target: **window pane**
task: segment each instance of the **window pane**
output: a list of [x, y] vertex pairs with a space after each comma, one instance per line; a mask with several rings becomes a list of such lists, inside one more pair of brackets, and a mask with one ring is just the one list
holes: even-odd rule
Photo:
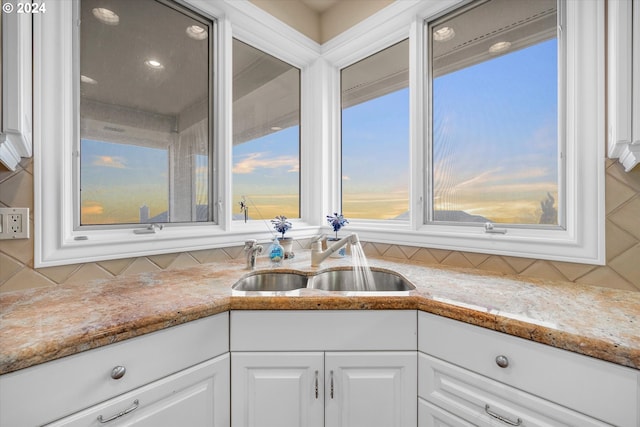
[[559, 187], [558, 96], [558, 69], [557, 8], [554, 0], [493, 0], [474, 4], [462, 13], [456, 12], [431, 25], [429, 31], [432, 56], [432, 154], [433, 158], [432, 185], [432, 220], [439, 221], [528, 224], [558, 224]]
[[342, 214], [348, 218], [409, 220], [409, 93], [408, 84], [409, 48], [407, 39], [342, 70], [341, 74], [342, 96]]
[[213, 213], [209, 207], [209, 174], [206, 170], [210, 153], [210, 77], [212, 23], [177, 6], [150, 0], [81, 0], [80, 59], [80, 205], [80, 225], [211, 221]]
[[233, 185], [234, 219], [245, 219], [239, 208], [241, 199], [246, 198], [249, 219], [271, 219], [278, 215], [294, 218], [300, 217], [300, 187], [299, 183], [300, 155], [300, 70], [266, 53], [234, 39], [233, 44]]

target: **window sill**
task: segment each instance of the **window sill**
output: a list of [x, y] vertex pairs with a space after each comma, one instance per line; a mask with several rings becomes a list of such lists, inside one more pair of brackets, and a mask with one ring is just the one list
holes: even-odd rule
[[424, 247], [448, 250], [540, 259], [597, 265], [605, 265], [604, 247], [597, 239], [589, 241], [567, 230], [557, 229], [540, 229], [508, 228], [506, 234], [496, 234], [486, 233], [483, 226], [459, 226], [425, 225], [414, 230], [408, 225], [404, 227], [373, 227], [369, 225], [351, 223], [347, 231], [357, 233], [361, 241], [409, 246]]
[[[123, 258], [145, 256], [179, 252], [186, 252], [226, 247], [243, 246], [246, 240], [255, 239], [262, 243], [268, 243], [277, 235], [261, 221], [253, 221], [246, 224], [240, 222], [232, 225], [228, 231], [217, 225], [165, 225], [162, 229], [149, 234], [136, 234], [133, 230], [143, 230], [143, 227], [114, 230], [83, 230], [69, 233], [57, 244], [42, 246], [41, 233], [36, 233], [36, 239], [41, 241], [36, 243], [35, 264], [36, 268], [109, 260]], [[296, 238], [310, 238], [318, 233], [319, 227], [299, 222], [294, 224], [295, 230], [290, 231], [286, 236]], [[49, 244], [55, 237], [46, 240]]]

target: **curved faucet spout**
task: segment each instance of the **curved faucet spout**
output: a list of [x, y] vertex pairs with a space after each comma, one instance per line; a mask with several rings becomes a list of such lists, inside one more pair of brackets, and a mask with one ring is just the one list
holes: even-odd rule
[[332, 245], [328, 247], [325, 251], [322, 251], [320, 241], [316, 242], [312, 248], [311, 255], [311, 267], [318, 267], [325, 259], [348, 243], [351, 244], [359, 244], [359, 239], [357, 233], [352, 233], [352, 234], [341, 239]]
[[257, 240], [253, 239], [245, 241], [244, 249], [247, 255], [247, 260], [246, 269], [252, 270], [255, 268], [257, 255], [262, 253], [263, 249], [262, 245], [257, 244]]

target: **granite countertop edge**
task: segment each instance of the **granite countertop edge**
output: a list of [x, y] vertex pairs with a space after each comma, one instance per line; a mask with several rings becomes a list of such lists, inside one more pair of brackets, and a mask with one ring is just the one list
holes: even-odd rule
[[[474, 270], [432, 267], [401, 261], [371, 260], [372, 268], [398, 272], [415, 284], [416, 290], [399, 293], [380, 293], [372, 294], [303, 290], [284, 293], [250, 293], [233, 291], [231, 285], [248, 273], [241, 262], [205, 265], [186, 269], [143, 274], [79, 284], [4, 293], [0, 295], [0, 374], [5, 374], [205, 317], [233, 310], [417, 310], [446, 317], [635, 369], [640, 369], [640, 293], [488, 273]], [[304, 257], [278, 271], [317, 275], [318, 270], [306, 266]], [[347, 260], [328, 261], [322, 269], [350, 267]]]

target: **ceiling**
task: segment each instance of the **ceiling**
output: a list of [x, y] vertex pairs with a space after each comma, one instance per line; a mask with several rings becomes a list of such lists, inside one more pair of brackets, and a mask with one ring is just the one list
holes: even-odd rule
[[[152, 0], [81, 0], [81, 28], [80, 32], [81, 48], [81, 74], [94, 80], [97, 84], [81, 83], [81, 96], [106, 104], [116, 105], [158, 114], [176, 116], [189, 107], [208, 96], [208, 73], [209, 49], [208, 40], [195, 40], [187, 36], [185, 29], [195, 24], [206, 28], [206, 24]], [[93, 8], [106, 8], [116, 13], [120, 19], [117, 25], [108, 25], [98, 20], [93, 14]], [[146, 59], [155, 59], [163, 64], [163, 69], [154, 69], [144, 64]]]
[[319, 13], [322, 13], [336, 4], [340, 0], [299, 0], [299, 1], [315, 11]]
[[[207, 73], [209, 48], [207, 40], [193, 40], [186, 35], [185, 28], [196, 23], [206, 28], [206, 23], [152, 0], [82, 0], [81, 29], [81, 73], [95, 80], [97, 84], [81, 83], [82, 97], [106, 106], [174, 118], [176, 130], [181, 128], [179, 118], [186, 111], [194, 112], [194, 106], [203, 106], [208, 96], [209, 86]], [[434, 72], [436, 76], [489, 58], [488, 47], [497, 41], [507, 39], [513, 41], [512, 49], [522, 47], [555, 33], [555, 0], [490, 0], [467, 13], [455, 16], [434, 26], [433, 31], [446, 25], [455, 28], [455, 37], [445, 42], [433, 42]], [[405, 43], [354, 65], [342, 87], [351, 105], [371, 98], [373, 93], [383, 93], [390, 88], [408, 84], [408, 50]], [[286, 73], [290, 66], [255, 49], [239, 46], [234, 47], [234, 103], [243, 98], [247, 106], [253, 103], [248, 99], [270, 92], [265, 89]], [[98, 7], [109, 8], [120, 16], [119, 25], [107, 25], [97, 20], [91, 11]], [[295, 0], [303, 3], [320, 13], [335, 5], [339, 0]], [[159, 70], [150, 69], [143, 61], [152, 57], [163, 63], [164, 68]], [[200, 108], [200, 119], [206, 117], [206, 109]], [[254, 105], [260, 104], [260, 100], [253, 100]], [[505, 7], [517, 3], [518, 7]]]

